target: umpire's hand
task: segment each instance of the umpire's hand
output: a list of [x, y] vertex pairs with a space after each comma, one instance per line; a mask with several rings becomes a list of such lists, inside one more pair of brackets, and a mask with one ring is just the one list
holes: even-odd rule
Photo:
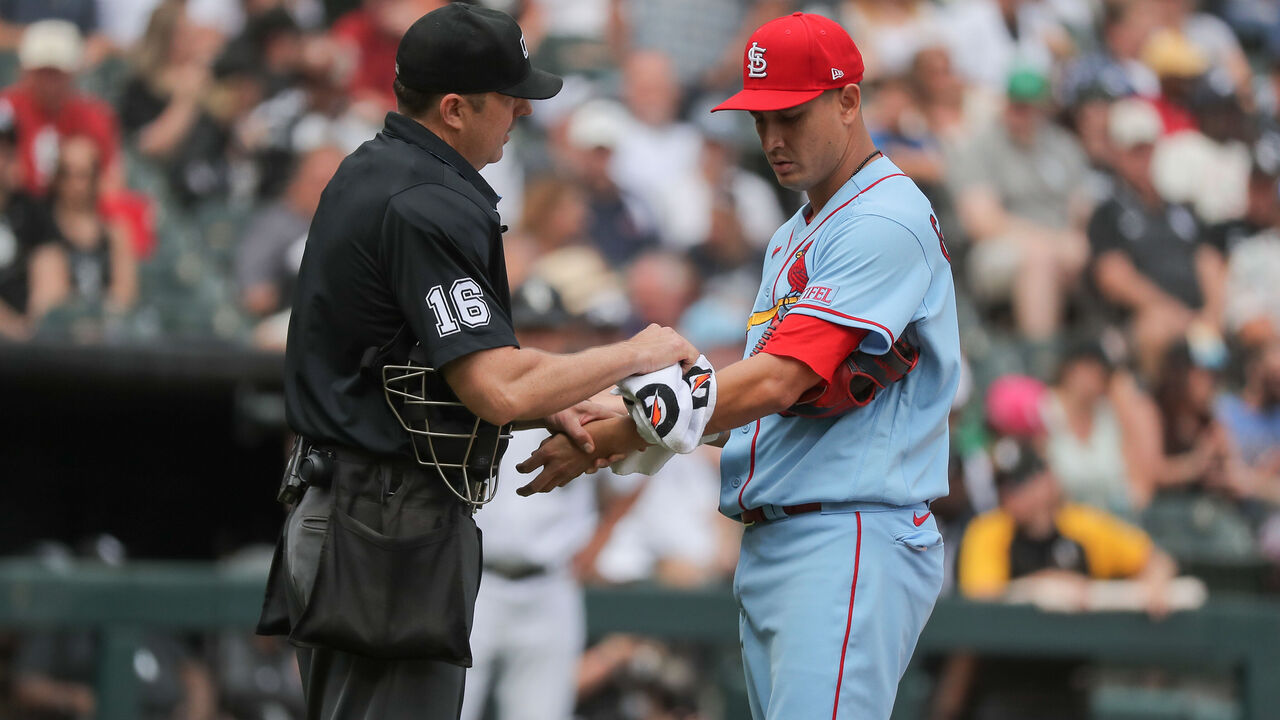
[[662, 369], [676, 363], [687, 365], [696, 361], [699, 355], [698, 350], [674, 329], [655, 324], [650, 325], [625, 342], [633, 351], [637, 360], [635, 374], [644, 374]]

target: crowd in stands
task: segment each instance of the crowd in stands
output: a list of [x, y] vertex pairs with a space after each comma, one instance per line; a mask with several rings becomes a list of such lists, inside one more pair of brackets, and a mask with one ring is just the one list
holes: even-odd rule
[[[607, 341], [654, 322], [677, 327], [719, 367], [738, 358], [767, 240], [804, 199], [776, 187], [745, 114], [707, 112], [739, 84], [742, 40], [763, 21], [797, 10], [825, 13], [845, 24], [866, 57], [864, 113], [878, 148], [915, 180], [933, 202], [953, 262], [967, 372], [953, 412], [952, 494], [933, 506], [946, 536], [950, 591], [974, 598], [1035, 600], [1025, 581], [1047, 577], [1077, 610], [1092, 603], [1087, 580], [1136, 579], [1136, 607], [1160, 616], [1178, 604], [1174, 574], [1262, 568], [1255, 589], [1274, 588], [1280, 542], [1280, 7], [1261, 0], [486, 0], [518, 17], [538, 63], [566, 76], [565, 89], [513, 132], [502, 161], [482, 171], [500, 195], [511, 287], [542, 283], [554, 290], [578, 346]], [[0, 333], [5, 342], [228, 345], [282, 351], [292, 288], [320, 193], [344, 156], [374, 134], [393, 109], [394, 49], [403, 30], [442, 0], [5, 0], [0, 3]], [[721, 532], [710, 504], [683, 529], [626, 520], [647, 502], [625, 483], [603, 491], [601, 517], [619, 546], [597, 537], [577, 571], [595, 583], [662, 579], [684, 586], [725, 582], [732, 570], [733, 528]], [[617, 669], [653, 649], [632, 639], [612, 639], [590, 667]], [[190, 673], [172, 681], [191, 697], [214, 692]], [[228, 653], [273, 655], [270, 646], [227, 640]], [[687, 476], [715, 478], [715, 457], [707, 454]], [[656, 477], [645, 492], [680, 494]], [[50, 718], [82, 715], [81, 700]]]

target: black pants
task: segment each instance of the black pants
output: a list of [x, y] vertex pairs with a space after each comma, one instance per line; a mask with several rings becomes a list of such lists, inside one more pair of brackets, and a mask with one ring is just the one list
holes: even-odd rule
[[[463, 666], [432, 660], [383, 660], [321, 647], [297, 649], [309, 720], [455, 720], [460, 716], [465, 674]], [[412, 471], [387, 466], [338, 464], [333, 483], [344, 483], [339, 497], [347, 514], [374, 531], [393, 537], [411, 537], [439, 525], [448, 514], [461, 515], [453, 520], [462, 524], [459, 531], [475, 533], [474, 522], [438, 479], [416, 469]], [[288, 578], [288, 601], [291, 624], [296, 624], [307, 603], [315, 579], [331, 515], [333, 497], [330, 488], [311, 487], [290, 515], [284, 533], [284, 565]], [[478, 537], [476, 543], [476, 581], [478, 585]], [[474, 589], [469, 598], [474, 604]]]

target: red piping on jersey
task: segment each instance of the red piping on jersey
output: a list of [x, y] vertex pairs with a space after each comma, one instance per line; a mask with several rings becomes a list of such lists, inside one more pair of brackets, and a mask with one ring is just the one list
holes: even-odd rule
[[756, 420], [756, 429], [752, 439], [750, 454], [749, 474], [746, 480], [742, 485], [738, 497], [738, 503], [741, 509], [745, 511], [746, 507], [743, 503], [743, 494], [754, 475], [755, 465], [756, 444], [760, 430], [761, 424], [761, 420]]
[[855, 555], [855, 564], [851, 588], [846, 627], [841, 655], [833, 708], [832, 720], [837, 720], [845, 658], [851, 629], [853, 611], [860, 564], [860, 550], [862, 529], [861, 512], [855, 512], [857, 523], [857, 541]]
[[[863, 194], [873, 188], [881, 182], [887, 179], [898, 176], [907, 177], [906, 173], [894, 173], [883, 177], [872, 183], [839, 206], [820, 221], [805, 238], [805, 241], [812, 237], [823, 224], [846, 206], [855, 200]], [[788, 266], [784, 263], [783, 268], [779, 272], [773, 284], [773, 295], [776, 300], [776, 287], [783, 270]], [[791, 239], [788, 240], [788, 252], [790, 249]], [[812, 241], [805, 248], [806, 252], [810, 246], [811, 248]]]
[[890, 337], [890, 345], [896, 343], [896, 339], [893, 332], [883, 325], [873, 321], [839, 312], [834, 310], [808, 304], [796, 303], [792, 305], [791, 311], [801, 307], [811, 310], [828, 313], [845, 319], [868, 324], [880, 329], [884, 331]]

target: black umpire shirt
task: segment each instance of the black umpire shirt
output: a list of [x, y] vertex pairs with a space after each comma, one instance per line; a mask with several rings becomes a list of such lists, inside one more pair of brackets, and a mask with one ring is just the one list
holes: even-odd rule
[[496, 194], [475, 169], [450, 146], [416, 121], [397, 113], [388, 113], [383, 130], [345, 159], [323, 193], [309, 233], [295, 294], [287, 342], [285, 388], [287, 419], [294, 431], [313, 441], [355, 447], [374, 454], [414, 456], [408, 436], [387, 405], [379, 372], [360, 372], [366, 351], [388, 344], [405, 325], [420, 344], [425, 361], [434, 369], [473, 351], [517, 345], [510, 317], [510, 300]]

